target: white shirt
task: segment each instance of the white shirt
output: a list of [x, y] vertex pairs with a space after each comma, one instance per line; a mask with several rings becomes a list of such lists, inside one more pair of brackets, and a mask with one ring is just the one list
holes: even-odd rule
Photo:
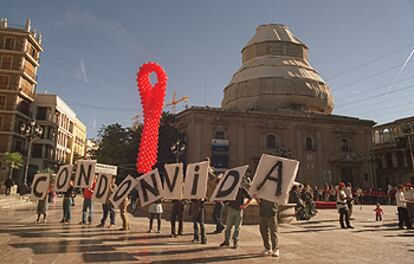
[[397, 192], [395, 195], [397, 208], [398, 207], [401, 207], [406, 208], [407, 206], [405, 200], [404, 192], [398, 191]]

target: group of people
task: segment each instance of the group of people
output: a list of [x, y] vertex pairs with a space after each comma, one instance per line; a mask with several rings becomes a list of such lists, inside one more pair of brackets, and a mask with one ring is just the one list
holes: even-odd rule
[[[235, 200], [225, 202], [217, 201], [215, 202], [212, 216], [215, 226], [214, 234], [221, 234], [224, 230], [224, 237], [223, 241], [219, 246], [223, 248], [230, 247], [236, 250], [239, 246], [240, 229], [243, 221], [244, 210], [252, 203], [254, 197], [259, 206], [260, 216], [259, 228], [263, 243], [265, 249], [263, 255], [279, 257], [277, 222], [277, 204], [251, 196], [248, 190], [250, 182], [249, 178], [245, 177], [239, 189]], [[193, 224], [193, 236], [192, 243], [196, 243], [207, 244], [207, 238], [205, 226], [206, 214], [206, 207], [207, 197], [200, 199], [194, 199], [190, 201], [182, 200], [171, 200], [172, 208], [170, 217], [171, 231], [170, 237], [181, 237], [183, 234], [183, 215], [186, 207], [189, 203], [189, 210]], [[152, 232], [154, 220], [157, 220], [157, 230], [154, 232], [161, 233], [161, 215], [163, 212], [162, 201], [158, 200], [150, 205], [148, 209], [149, 213], [149, 227], [148, 232]], [[227, 210], [227, 216], [224, 224], [222, 216], [225, 207]]]
[[[214, 208], [212, 217], [216, 226], [214, 233], [217, 234], [224, 232], [224, 238], [219, 247], [230, 247], [236, 250], [239, 246], [240, 229], [242, 225], [244, 209], [248, 207], [255, 198], [259, 206], [260, 218], [259, 228], [265, 250], [263, 254], [267, 256], [279, 257], [278, 239], [277, 218], [277, 204], [251, 196], [248, 190], [251, 182], [249, 177], [245, 177], [239, 189], [235, 201], [216, 202]], [[205, 226], [207, 197], [201, 199], [195, 199], [190, 201], [180, 200], [172, 200], [172, 209], [170, 218], [171, 228], [171, 237], [179, 237], [183, 235], [183, 219], [184, 209], [188, 203], [193, 224], [193, 236], [192, 243], [196, 243], [207, 244], [207, 239]], [[82, 219], [79, 223], [81, 225], [93, 225], [93, 203], [92, 198], [96, 183], [96, 175], [91, 186], [82, 190], [83, 194]], [[63, 194], [63, 214], [60, 223], [69, 224], [72, 218], [71, 207], [74, 206], [74, 199], [78, 192], [74, 186], [74, 181], [70, 180], [69, 187]], [[148, 206], [149, 218], [149, 224], [148, 233], [153, 232], [153, 225], [155, 220], [157, 220], [156, 233], [161, 233], [161, 216], [163, 212], [162, 201], [158, 200]], [[103, 215], [97, 227], [113, 228], [115, 226], [116, 210], [111, 202], [108, 200], [102, 204]], [[118, 230], [126, 231], [130, 230], [127, 214], [128, 198], [125, 198], [119, 207], [122, 221], [122, 228]], [[48, 207], [48, 194], [45, 199], [38, 201], [37, 210], [38, 217], [35, 222], [39, 224], [42, 214], [45, 223]], [[108, 199], [116, 188], [115, 175], [109, 186]], [[134, 209], [136, 206], [136, 189], [129, 195], [132, 196], [131, 205]], [[227, 217], [224, 223], [222, 216], [225, 207], [227, 210]], [[52, 184], [47, 193], [52, 193]], [[109, 225], [105, 224], [109, 215]]]
[[289, 194], [289, 198], [288, 202], [291, 203], [296, 204], [295, 209], [296, 220], [308, 220], [315, 216], [317, 212], [314, 200], [314, 192], [312, 188], [311, 188], [309, 184], [305, 184], [304, 186], [300, 185], [293, 185], [293, 186]]

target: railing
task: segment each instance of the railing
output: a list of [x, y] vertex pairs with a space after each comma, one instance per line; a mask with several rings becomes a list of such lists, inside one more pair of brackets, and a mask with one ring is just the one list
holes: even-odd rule
[[36, 75], [33, 69], [29, 66], [26, 66], [29, 64], [26, 64], [24, 68], [24, 72], [28, 74], [29, 76], [35, 80], [36, 79]]
[[19, 105], [17, 108], [18, 111], [24, 114], [29, 117], [32, 117], [32, 113], [28, 107]]

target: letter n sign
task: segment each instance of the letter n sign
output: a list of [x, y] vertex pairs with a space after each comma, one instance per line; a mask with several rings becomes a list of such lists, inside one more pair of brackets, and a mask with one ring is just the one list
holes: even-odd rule
[[75, 187], [84, 188], [91, 187], [95, 173], [96, 160], [79, 160], [78, 163], [76, 175], [75, 180]]
[[299, 164], [298, 161], [275, 156], [264, 154], [262, 155], [251, 186], [249, 190], [251, 194], [255, 195], [259, 198], [280, 204], [286, 204], [288, 199], [288, 193], [296, 177]]

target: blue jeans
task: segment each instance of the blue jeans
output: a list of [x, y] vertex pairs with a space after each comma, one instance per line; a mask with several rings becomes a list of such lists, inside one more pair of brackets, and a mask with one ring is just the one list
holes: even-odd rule
[[213, 221], [216, 225], [216, 230], [214, 231], [220, 232], [225, 229], [225, 227], [223, 223], [222, 224], [222, 219], [221, 219], [224, 207], [224, 206], [222, 203], [218, 202], [216, 202], [214, 206], [213, 213], [213, 217], [212, 215]]
[[103, 216], [100, 223], [104, 225], [109, 213], [110, 220], [110, 224], [114, 225], [115, 223], [115, 211], [112, 204], [109, 202], [102, 204], [103, 210]]
[[[91, 199], [85, 198], [84, 199], [83, 203], [82, 216], [82, 222], [85, 223], [86, 223], [88, 217], [88, 222], [91, 223], [92, 223], [93, 217], [93, 205]], [[89, 208], [89, 213], [88, 211]]]
[[71, 210], [72, 198], [68, 197], [64, 197], [66, 198], [63, 198], [63, 221], [70, 221], [71, 219]]

